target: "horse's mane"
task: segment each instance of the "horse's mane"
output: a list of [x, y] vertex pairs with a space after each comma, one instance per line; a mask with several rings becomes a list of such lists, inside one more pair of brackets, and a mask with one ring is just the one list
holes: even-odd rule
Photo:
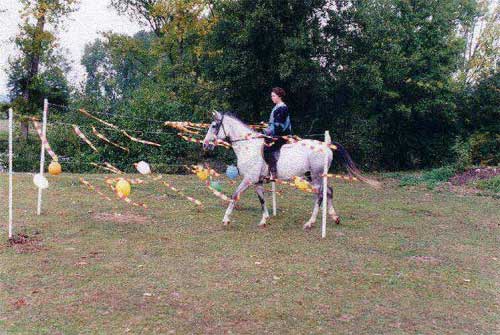
[[227, 117], [229, 117], [234, 120], [238, 122], [247, 128], [249, 131], [254, 132], [254, 130], [248, 126], [248, 124], [241, 119], [235, 112], [229, 111], [227, 112], [223, 112], [223, 114]]

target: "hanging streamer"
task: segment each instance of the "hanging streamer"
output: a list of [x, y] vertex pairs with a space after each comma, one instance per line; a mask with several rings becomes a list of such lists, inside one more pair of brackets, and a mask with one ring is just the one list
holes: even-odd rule
[[94, 126], [92, 126], [92, 131], [94, 135], [105, 142], [127, 152], [131, 151], [129, 149], [107, 139], [105, 136], [98, 132]]
[[[331, 178], [340, 179], [350, 181], [358, 181], [360, 180], [356, 177], [351, 176], [347, 176], [335, 174], [327, 174], [326, 173], [326, 177]], [[325, 176], [323, 173], [322, 177], [324, 177]]]
[[[210, 185], [210, 181], [206, 181], [205, 185], [213, 194], [222, 200], [228, 202], [232, 201], [231, 200], [228, 196], [221, 192], [216, 190], [212, 187]], [[196, 174], [202, 170], [204, 170], [204, 168], [196, 165], [193, 165], [191, 169], [187, 165], [186, 168], [193, 173]], [[208, 168], [208, 173], [210, 176], [210, 170], [212, 169]], [[214, 171], [216, 174], [215, 170], [211, 170]]]
[[109, 171], [116, 174], [123, 174], [123, 172], [109, 163], [105, 162], [104, 164], [90, 163], [90, 165], [97, 167], [104, 170]]
[[174, 192], [178, 193], [180, 195], [185, 198], [189, 201], [195, 204], [200, 207], [204, 206], [203, 205], [202, 202], [192, 197], [188, 196], [185, 194], [180, 190], [176, 188], [169, 183], [165, 181], [161, 180], [160, 182], [165, 186]]
[[113, 200], [112, 199], [103, 193], [97, 188], [83, 178], [79, 178], [80, 182], [86, 186], [88, 187], [88, 189], [95, 192], [99, 195], [105, 199], [109, 201]]
[[73, 125], [73, 128], [78, 137], [79, 137], [87, 144], [96, 152], [98, 152], [97, 148], [92, 144], [82, 132], [77, 125]]
[[55, 153], [51, 148], [46, 137], [44, 136], [43, 135], [42, 129], [40, 124], [34, 119], [32, 119], [32, 121], [39, 137], [45, 149], [51, 157], [53, 161], [58, 161], [58, 157]]
[[[190, 142], [199, 144], [203, 144], [204, 141], [199, 139], [194, 139], [196, 138], [186, 136], [179, 133], [178, 136], [182, 138], [184, 140]], [[231, 148], [231, 146], [229, 143], [219, 139], [216, 139], [215, 142], [210, 142], [210, 144], [213, 144], [217, 146], [222, 146], [226, 148], [227, 149]]]
[[120, 128], [113, 124], [99, 118], [91, 114], [85, 110], [83, 109], [79, 109], [79, 112], [86, 116], [95, 120], [107, 126], [120, 132], [132, 141], [144, 144], [160, 147], [161, 145], [157, 143], [140, 139], [132, 136], [125, 131], [126, 130], [121, 130]]

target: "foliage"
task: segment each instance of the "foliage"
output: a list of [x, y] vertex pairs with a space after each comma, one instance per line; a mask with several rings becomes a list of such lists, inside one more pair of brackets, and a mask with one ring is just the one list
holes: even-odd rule
[[428, 188], [432, 189], [441, 183], [446, 182], [454, 175], [457, 171], [456, 167], [452, 166], [446, 166], [439, 168], [425, 171], [420, 175], [408, 175], [401, 177], [399, 185], [402, 186], [414, 186], [422, 184], [425, 184]]
[[70, 89], [65, 75], [69, 67], [57, 46], [56, 33], [64, 17], [76, 10], [77, 0], [22, 0], [23, 9], [22, 14], [23, 22], [20, 26], [20, 31], [14, 40], [15, 44], [19, 51], [18, 55], [9, 60], [8, 81], [10, 96], [18, 113], [32, 115], [42, 108], [44, 98], [48, 98], [52, 103], [67, 104], [70, 97]]
[[489, 179], [481, 180], [475, 183], [475, 185], [477, 188], [493, 192], [494, 193], [500, 193], [500, 176], [496, 176], [494, 177]]

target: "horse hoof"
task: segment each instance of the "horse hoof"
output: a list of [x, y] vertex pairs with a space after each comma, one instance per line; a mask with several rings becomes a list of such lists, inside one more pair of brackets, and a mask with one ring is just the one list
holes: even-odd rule
[[223, 221], [223, 226], [229, 226], [230, 222], [231, 221]]
[[306, 223], [305, 225], [304, 223], [303, 229], [306, 231], [308, 231], [312, 229], [312, 224], [310, 224]]
[[334, 222], [334, 223], [338, 225], [338, 223], [339, 225], [341, 221], [339, 216], [335, 215], [334, 216], [333, 214], [332, 219]]
[[258, 224], [258, 228], [264, 229], [267, 228], [267, 223], [262, 223], [264, 224]]

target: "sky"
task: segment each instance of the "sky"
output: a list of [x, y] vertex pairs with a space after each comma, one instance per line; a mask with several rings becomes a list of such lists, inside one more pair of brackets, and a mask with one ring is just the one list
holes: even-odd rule
[[[68, 78], [72, 84], [76, 86], [84, 77], [85, 70], [80, 63], [85, 44], [94, 40], [100, 36], [100, 32], [110, 31], [132, 35], [142, 28], [136, 23], [132, 22], [127, 18], [123, 16], [119, 16], [114, 9], [109, 8], [109, 0], [80, 0], [79, 9], [64, 20], [63, 29], [58, 35], [60, 38], [60, 45], [63, 49], [67, 49], [66, 56], [71, 65], [72, 70], [69, 74]], [[18, 26], [21, 22], [19, 11], [21, 7], [18, 0], [0, 0], [0, 10], [7, 10], [4, 12], [0, 13], [0, 97], [7, 95], [7, 77], [6, 73], [9, 57], [14, 56], [16, 52], [14, 44], [10, 40], [20, 31]]]

